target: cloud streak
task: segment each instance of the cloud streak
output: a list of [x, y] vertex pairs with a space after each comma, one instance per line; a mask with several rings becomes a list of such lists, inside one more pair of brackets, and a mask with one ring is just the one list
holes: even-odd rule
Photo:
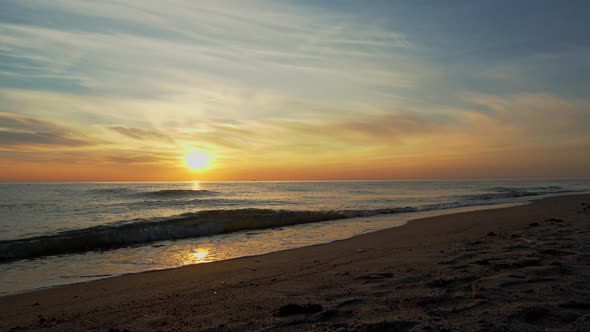
[[[185, 85], [191, 76], [218, 76], [221, 72], [225, 78], [254, 86], [292, 92], [296, 89], [303, 94], [314, 93], [313, 87], [308, 88], [301, 82], [313, 82], [318, 85], [324, 84], [324, 94], [333, 95], [343, 90], [370, 92], [371, 87], [414, 86], [416, 75], [412, 68], [418, 66], [407, 53], [412, 47], [406, 36], [398, 32], [387, 31], [382, 27], [356, 23], [347, 17], [340, 17], [319, 12], [308, 12], [289, 5], [273, 5], [267, 2], [245, 5], [241, 2], [210, 4], [183, 2], [169, 8], [148, 1], [133, 5], [115, 2], [108, 4], [60, 1], [50, 7], [54, 10], [60, 8], [66, 19], [78, 18], [82, 15], [115, 19], [108, 31], [103, 31], [103, 25], [90, 26], [83, 30], [67, 27], [44, 26], [32, 21], [32, 25], [0, 24], [0, 41], [10, 49], [9, 56], [32, 61], [36, 70], [26, 75], [48, 75], [77, 84], [82, 91], [112, 94], [159, 95], [179, 92], [174, 86]], [[44, 2], [26, 3], [32, 6], [50, 9]], [[63, 49], [76, 50], [64, 57]], [[23, 71], [15, 70], [12, 75], [24, 75]]]
[[159, 141], [171, 144], [175, 141], [169, 136], [158, 131], [154, 130], [137, 128], [133, 128], [118, 126], [115, 126], [107, 128], [127, 137], [138, 140], [152, 140]]
[[46, 121], [35, 118], [15, 114], [5, 113], [0, 113], [0, 149], [7, 149], [39, 147], [79, 147], [92, 145], [95, 144], [78, 132], [72, 129], [68, 128]]

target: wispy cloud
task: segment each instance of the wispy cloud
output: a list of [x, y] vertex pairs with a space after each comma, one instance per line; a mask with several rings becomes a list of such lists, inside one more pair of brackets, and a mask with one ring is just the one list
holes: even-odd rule
[[137, 128], [133, 128], [118, 126], [112, 126], [114, 127], [109, 127], [109, 129], [118, 133], [125, 136], [138, 140], [154, 140], [172, 144], [174, 141], [170, 136], [155, 130]]
[[0, 150], [30, 147], [46, 147], [50, 146], [55, 147], [78, 147], [92, 145], [95, 144], [82, 134], [73, 129], [64, 127], [53, 123], [35, 118], [15, 114], [5, 113], [0, 113]]
[[527, 94], [519, 94], [503, 97], [491, 95], [473, 94], [467, 96], [467, 100], [494, 112], [489, 114], [489, 117], [506, 126], [510, 126], [519, 131], [523, 139], [537, 143], [567, 139], [590, 139], [590, 133], [587, 126], [590, 122], [590, 101], [581, 99], [569, 98], [563, 98], [555, 95], [547, 94], [531, 93]]
[[[34, 22], [28, 25], [5, 23], [0, 25], [0, 41], [10, 50], [7, 55], [20, 59], [28, 59], [36, 69], [32, 72], [12, 70], [11, 75], [51, 75], [56, 79], [68, 80], [86, 92], [115, 94], [156, 95], [184, 92], [179, 86], [190, 86], [193, 77], [200, 76], [212, 80], [218, 77], [250, 86], [309, 95], [321, 86], [327, 96], [341, 95], [341, 91], [346, 90], [359, 96], [369, 93], [372, 87], [408, 87], [416, 84], [416, 72], [411, 69], [419, 67], [411, 52], [411, 45], [406, 36], [399, 32], [389, 31], [383, 27], [354, 21], [347, 17], [325, 12], [312, 12], [287, 4], [228, 2], [217, 4], [198, 2], [180, 2], [173, 6], [163, 6], [158, 2], [143, 2], [135, 4], [113, 2], [108, 4], [60, 1], [56, 3], [24, 3], [36, 8], [45, 7], [48, 16], [56, 12], [69, 13], [65, 20], [85, 16], [115, 19], [108, 28], [97, 23], [82, 29], [64, 23], [60, 26], [45, 25]], [[64, 55], [63, 49], [72, 50]]]

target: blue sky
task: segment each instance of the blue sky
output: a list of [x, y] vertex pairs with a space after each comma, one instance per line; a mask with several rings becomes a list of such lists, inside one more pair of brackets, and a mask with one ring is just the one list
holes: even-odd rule
[[[292, 26], [273, 21], [271, 16], [266, 21], [256, 19], [255, 5], [251, 6], [253, 16], [250, 21], [244, 16], [236, 15], [245, 4], [212, 9], [206, 8], [206, 2], [195, 2], [194, 15], [208, 15], [208, 11], [227, 16], [212, 23], [227, 29], [254, 26], [260, 29], [276, 29], [277, 34], [286, 33], [285, 43], [264, 45], [270, 47], [277, 46], [277, 58], [298, 47], [304, 39], [297, 39], [289, 46], [288, 39], [302, 33], [352, 37], [357, 33], [367, 44], [357, 43], [332, 45], [337, 53], [338, 47], [380, 55], [381, 65], [391, 64], [390, 70], [396, 70], [402, 57], [414, 59], [412, 64], [439, 67], [447, 72], [445, 79], [461, 88], [465, 85], [487, 92], [556, 92], [583, 97], [588, 88], [588, 48], [590, 44], [585, 15], [590, 8], [586, 1], [451, 1], [447, 2], [427, 1], [319, 1], [276, 2], [256, 4], [267, 8], [271, 15], [275, 11], [287, 16], [305, 15], [306, 10], [318, 16], [300, 22], [311, 26]], [[3, 1], [0, 17], [5, 34], [26, 36], [34, 31], [16, 33], [12, 28], [21, 27], [67, 32], [77, 35], [91, 34], [135, 36], [141, 38], [191, 44], [196, 41], [203, 42], [205, 38], [193, 38], [201, 32], [179, 30], [181, 24], [155, 24], [157, 17], [174, 19], [174, 13], [158, 12], [158, 6], [146, 6], [112, 2], [88, 4], [73, 2]], [[98, 69], [96, 59], [79, 57], [62, 70], [73, 75], [55, 78], [48, 59], [44, 62], [25, 55], [44, 53], [38, 49], [19, 50], [10, 47], [11, 42], [4, 40], [7, 48], [1, 52], [2, 86], [11, 87], [54, 90], [81, 93], [101, 93], [100, 89], [91, 89], [79, 82], [81, 74], [91, 75], [88, 71]], [[229, 76], [239, 80], [254, 81], [263, 86], [276, 85], [275, 77], [254, 77], [252, 71], [217, 68], [211, 68], [205, 63], [186, 61], [191, 65], [214, 75]], [[264, 36], [252, 36], [248, 29], [235, 36], [244, 46], [265, 44]], [[212, 48], [233, 48], [222, 43], [235, 43], [231, 35], [224, 34], [219, 40], [207, 40]], [[368, 36], [372, 30], [403, 36], [404, 48], [391, 42], [394, 37]], [[503, 82], [501, 75], [476, 76], [481, 72], [496, 69], [513, 74]], [[306, 59], [282, 59], [293, 65]], [[195, 24], [195, 30], [207, 25]], [[116, 15], [108, 11], [123, 10]], [[182, 4], [178, 3], [178, 11], [182, 11]], [[173, 3], [168, 10], [175, 10]], [[95, 9], [103, 6], [103, 12]]]
[[[526, 151], [528, 166], [544, 164], [532, 177], [588, 176], [589, 157], [579, 158], [590, 142], [587, 92], [590, 88], [590, 39], [586, 17], [590, 4], [586, 1], [174, 1], [35, 1], [0, 1], [0, 113], [7, 124], [0, 128], [0, 155], [14, 165], [37, 165], [72, 158], [82, 165], [115, 165], [121, 160], [147, 174], [150, 169], [158, 174], [178, 168], [178, 157], [197, 149], [215, 155], [219, 163], [209, 176], [213, 179], [238, 179], [248, 172], [275, 173], [285, 159], [304, 177], [326, 178], [335, 165], [345, 165], [349, 172], [337, 173], [344, 178], [364, 178], [368, 173], [387, 178], [434, 178], [459, 177], [468, 170], [468, 177], [523, 177], [527, 173], [507, 160]], [[546, 159], [545, 155], [559, 151], [563, 164]], [[255, 161], [243, 156], [257, 154]], [[6, 174], [18, 176], [16, 168]], [[435, 163], [441, 172], [431, 171]]]

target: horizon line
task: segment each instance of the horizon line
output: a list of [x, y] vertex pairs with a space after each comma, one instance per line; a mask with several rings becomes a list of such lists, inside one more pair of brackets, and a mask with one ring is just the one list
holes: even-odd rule
[[532, 181], [551, 180], [555, 181], [564, 180], [590, 180], [590, 178], [467, 178], [465, 179], [334, 179], [324, 180], [320, 179], [290, 180], [196, 180], [152, 181], [139, 181], [131, 180], [127, 181], [123, 180], [115, 181], [22, 181], [18, 180], [14, 181], [0, 181], [0, 184], [55, 184], [60, 183], [64, 184], [89, 183], [181, 183], [200, 182], [204, 183], [237, 182], [422, 182], [435, 181], [439, 182], [464, 181]]

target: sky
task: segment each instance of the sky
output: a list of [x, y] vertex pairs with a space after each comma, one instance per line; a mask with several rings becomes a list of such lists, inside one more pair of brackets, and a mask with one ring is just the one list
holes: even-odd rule
[[[310, 1], [306, 0], [198, 1], [160, 1], [0, 0], [0, 181], [144, 181], [233, 180], [488, 179], [501, 178], [590, 178], [590, 25], [586, 17], [590, 9], [589, 1], [458, 1]], [[187, 168], [187, 155], [200, 160], [198, 169]]]

